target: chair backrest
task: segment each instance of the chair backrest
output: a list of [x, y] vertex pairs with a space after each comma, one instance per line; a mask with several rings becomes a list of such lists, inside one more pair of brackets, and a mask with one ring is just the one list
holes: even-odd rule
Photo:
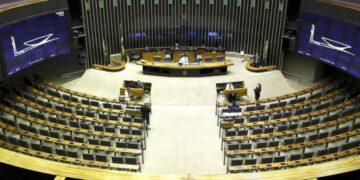
[[112, 157], [112, 163], [120, 164], [124, 164], [124, 158], [122, 157]]
[[233, 166], [241, 166], [243, 164], [243, 160], [239, 159], [233, 159], [230, 161], [230, 165]]

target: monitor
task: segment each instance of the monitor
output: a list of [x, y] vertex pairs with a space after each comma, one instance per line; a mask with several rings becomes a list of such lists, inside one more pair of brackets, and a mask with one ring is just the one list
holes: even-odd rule
[[0, 50], [4, 60], [4, 63], [7, 75], [10, 76], [21, 70], [22, 70], [38, 62], [42, 61], [61, 55], [67, 54], [71, 52], [71, 38], [67, 12], [63, 11], [56, 12], [33, 17], [10, 24], [0, 26]]
[[303, 55], [311, 57], [338, 68], [351, 74], [360, 79], [360, 25], [335, 19], [321, 15], [304, 11], [302, 12], [299, 30], [299, 36], [297, 52]]

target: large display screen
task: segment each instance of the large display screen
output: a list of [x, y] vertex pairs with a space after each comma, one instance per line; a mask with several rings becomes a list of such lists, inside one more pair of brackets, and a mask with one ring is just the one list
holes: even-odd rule
[[71, 40], [68, 21], [67, 13], [63, 11], [53, 13], [34, 17], [9, 25], [0, 26], [0, 49], [5, 61], [6, 71], [9, 76], [36, 63], [59, 55], [63, 55], [71, 52]]
[[355, 24], [337, 20], [316, 14], [307, 12], [302, 12], [302, 16], [299, 28], [298, 53], [308, 56], [310, 56], [339, 68], [359, 78], [360, 78], [360, 26]]

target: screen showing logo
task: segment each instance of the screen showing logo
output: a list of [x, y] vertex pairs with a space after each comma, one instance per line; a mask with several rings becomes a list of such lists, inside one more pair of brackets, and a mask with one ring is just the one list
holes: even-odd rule
[[331, 18], [319, 15], [313, 13], [303, 12], [299, 30], [298, 53], [308, 56], [310, 56], [348, 72], [356, 77], [360, 78], [360, 26], [347, 22], [335, 20]]
[[68, 19], [66, 13], [63, 11], [53, 13], [35, 17], [27, 19], [17, 23], [0, 27], [0, 38], [2, 54], [3, 54], [8, 75], [12, 75], [17, 72], [30, 66], [35, 63], [60, 55], [63, 55], [71, 52], [71, 39], [68, 24]]

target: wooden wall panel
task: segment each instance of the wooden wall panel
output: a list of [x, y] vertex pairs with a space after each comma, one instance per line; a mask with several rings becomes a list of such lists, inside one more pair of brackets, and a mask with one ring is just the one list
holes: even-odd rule
[[[104, 65], [109, 63], [109, 55], [113, 53], [120, 53], [122, 48], [121, 37], [123, 37], [123, 44], [125, 49], [149, 46], [169, 46], [174, 45], [177, 41], [180, 45], [187, 46], [199, 46], [203, 45], [212, 47], [221, 46], [225, 48], [229, 51], [239, 52], [243, 51], [247, 54], [253, 54], [258, 53], [262, 57], [265, 42], [269, 40], [269, 47], [267, 65], [276, 65], [281, 68], [283, 59], [282, 38], [285, 24], [287, 0], [184, 0], [82, 0], [82, 4], [85, 30], [86, 34], [86, 50], [87, 60], [86, 65], [88, 69], [95, 63]], [[209, 33], [213, 35], [218, 36], [209, 36]]]

